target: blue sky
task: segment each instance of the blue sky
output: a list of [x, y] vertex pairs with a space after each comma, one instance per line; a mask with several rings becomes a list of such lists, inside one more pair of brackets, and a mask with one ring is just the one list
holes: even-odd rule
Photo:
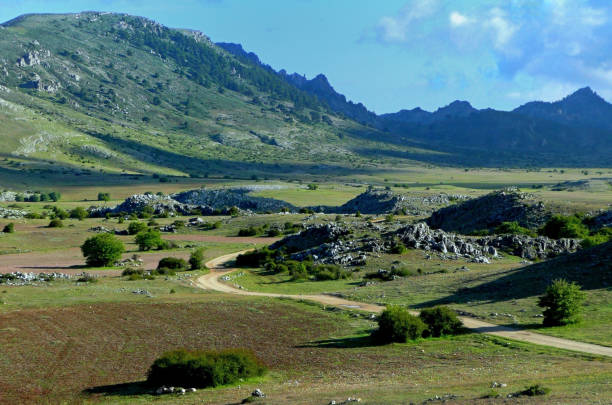
[[580, 87], [590, 86], [607, 100], [612, 100], [612, 0], [384, 0], [380, 1], [364, 0], [105, 0], [0, 0], [0, 20], [5, 21], [23, 13], [46, 12], [76, 12], [86, 10], [115, 11], [148, 17], [168, 26], [197, 29], [210, 36], [214, 41], [238, 42], [275, 68], [303, 74], [310, 78], [323, 72], [336, 89], [352, 100], [361, 102], [379, 114], [417, 107], [433, 110], [456, 99], [468, 100], [477, 108], [511, 109], [527, 101], [559, 99]]

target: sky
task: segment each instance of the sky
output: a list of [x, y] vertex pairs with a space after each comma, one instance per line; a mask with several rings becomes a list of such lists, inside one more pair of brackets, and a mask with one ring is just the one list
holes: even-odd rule
[[470, 101], [475, 107], [508, 110], [532, 100], [555, 101], [582, 87], [589, 86], [608, 100], [612, 100], [612, 0], [604, 0], [245, 0], [0, 0], [0, 21], [6, 21], [25, 13], [78, 12], [88, 10], [121, 12], [150, 18], [167, 26], [200, 30], [216, 42], [235, 42], [256, 53], [262, 61], [275, 68], [303, 74], [311, 78], [322, 72], [338, 92], [378, 113], [384, 113], [419, 107], [432, 111], [457, 99]]

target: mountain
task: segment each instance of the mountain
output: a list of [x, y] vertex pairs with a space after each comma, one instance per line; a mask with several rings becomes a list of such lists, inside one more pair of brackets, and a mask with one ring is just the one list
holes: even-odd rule
[[293, 85], [247, 52], [239, 57], [210, 41], [207, 36], [197, 31], [168, 28], [145, 18], [113, 13], [87, 12], [75, 14], [25, 15], [0, 25], [0, 172], [14, 175], [26, 173], [61, 176], [65, 174], [94, 175], [159, 174], [187, 176], [289, 176], [293, 173], [326, 173], [332, 168], [339, 173], [357, 171], [371, 159], [356, 152], [363, 146], [379, 149], [387, 147], [376, 140], [376, 130], [365, 127], [335, 112], [316, 96]]
[[586, 87], [579, 90], [559, 101], [553, 102], [531, 102], [523, 105], [514, 110], [513, 112], [536, 118], [546, 119], [552, 121], [577, 127], [587, 127], [608, 129], [612, 129], [612, 104], [609, 104], [589, 87]]

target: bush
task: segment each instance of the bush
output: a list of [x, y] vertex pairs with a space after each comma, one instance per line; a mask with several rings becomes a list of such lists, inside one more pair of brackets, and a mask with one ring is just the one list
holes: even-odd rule
[[586, 225], [582, 222], [581, 218], [575, 215], [569, 216], [555, 215], [544, 225], [540, 232], [543, 235], [553, 239], [568, 238], [586, 238], [589, 234], [589, 230]]
[[364, 279], [379, 279], [383, 281], [390, 281], [394, 280], [399, 277], [406, 277], [414, 275], [414, 272], [409, 269], [405, 268], [392, 268], [390, 271], [381, 269], [375, 272], [370, 272], [365, 274]]
[[56, 207], [54, 207], [53, 210], [53, 215], [52, 213], [53, 218], [58, 218], [62, 220], [67, 219], [69, 216], [69, 214], [64, 210], [60, 208]]
[[113, 235], [106, 233], [102, 233], [88, 238], [81, 247], [82, 252], [86, 259], [87, 265], [95, 267], [110, 266], [120, 258], [125, 249], [123, 243]]
[[14, 223], [10, 223], [6, 225], [5, 225], [3, 229], [3, 233], [13, 233], [15, 232]]
[[122, 276], [141, 275], [145, 274], [143, 269], [133, 268], [127, 268], [122, 271]]
[[130, 223], [128, 227], [128, 231], [129, 235], [135, 235], [141, 232], [145, 232], [148, 228], [146, 224], [142, 222], [134, 221]]
[[612, 240], [612, 228], [608, 227], [603, 228], [589, 236], [585, 238], [581, 241], [581, 248], [587, 249], [595, 246]]
[[239, 255], [236, 260], [236, 266], [241, 267], [259, 267], [263, 266], [266, 262], [271, 261], [276, 254], [276, 252], [265, 247], [264, 248], [258, 249]]
[[204, 253], [204, 249], [200, 247], [195, 250], [191, 252], [189, 260], [190, 269], [193, 270], [198, 270], [202, 268], [203, 267]]
[[97, 283], [99, 279], [87, 273], [83, 273], [77, 280], [77, 282], [93, 283]]
[[97, 200], [100, 201], [110, 201], [111, 199], [110, 193], [106, 192], [100, 192], [99, 194], [98, 192]]
[[520, 395], [529, 396], [540, 396], [549, 394], [551, 390], [538, 384], [533, 385], [528, 387], [524, 390], [514, 394], [514, 396], [522, 396]]
[[385, 344], [394, 342], [401, 343], [405, 343], [409, 340], [414, 340], [420, 338], [427, 327], [423, 321], [418, 317], [411, 315], [406, 308], [398, 306], [388, 306], [378, 318], [378, 329], [373, 333], [373, 337], [377, 342]]
[[494, 234], [504, 234], [525, 235], [534, 237], [538, 235], [533, 231], [527, 228], [520, 226], [516, 221], [510, 222], [503, 222], [494, 229]]
[[164, 354], [153, 363], [148, 373], [148, 382], [153, 386], [167, 385], [195, 387], [199, 388], [214, 387], [234, 383], [244, 379], [260, 376], [266, 372], [266, 368], [262, 363], [251, 351], [243, 349], [234, 349], [219, 351], [189, 351], [181, 349]]
[[251, 236], [255, 236], [262, 232], [261, 228], [256, 228], [252, 226], [250, 226], [250, 227], [242, 229], [239, 230], [238, 235], [238, 236], [243, 237]]
[[49, 199], [55, 202], [59, 201], [61, 197], [61, 194], [58, 192], [50, 192], [48, 195]]
[[140, 251], [146, 251], [150, 250], [155, 249], [161, 250], [168, 246], [161, 238], [161, 233], [157, 230], [146, 230], [138, 233], [135, 238], [135, 241], [138, 245]]
[[158, 264], [157, 269], [166, 269], [178, 271], [183, 271], [187, 270], [188, 266], [187, 262], [184, 259], [171, 257], [167, 257], [161, 259]]
[[80, 207], [77, 207], [70, 211], [70, 218], [81, 220], [86, 219], [89, 215], [89, 213], [84, 208]]
[[442, 306], [437, 306], [437, 307], [422, 310], [419, 317], [427, 326], [424, 336], [428, 336], [439, 337], [445, 335], [454, 335], [460, 332], [463, 326], [462, 322], [457, 317], [456, 313], [448, 307]]
[[313, 267], [311, 272], [314, 277], [314, 280], [318, 281], [347, 279], [351, 277], [352, 273], [343, 269], [339, 266], [335, 265], [317, 265]]
[[407, 250], [406, 246], [403, 243], [399, 242], [395, 241], [397, 242], [394, 242], [390, 249], [391, 253], [396, 254], [402, 254], [406, 252]]
[[55, 218], [51, 220], [48, 225], [49, 228], [60, 228], [64, 226], [63, 222], [59, 218]]
[[538, 302], [538, 306], [546, 308], [543, 313], [544, 317], [543, 322], [544, 326], [560, 326], [578, 322], [581, 305], [584, 300], [585, 296], [578, 284], [561, 279], [553, 280], [551, 285], [548, 286], [544, 296], [540, 297]]

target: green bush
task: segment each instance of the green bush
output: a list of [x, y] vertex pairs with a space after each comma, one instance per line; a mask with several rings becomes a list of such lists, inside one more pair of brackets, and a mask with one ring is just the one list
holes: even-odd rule
[[111, 199], [110, 193], [106, 192], [100, 192], [99, 194], [98, 192], [97, 200], [100, 201], [110, 201]]
[[236, 260], [236, 265], [239, 267], [259, 267], [263, 266], [266, 262], [271, 261], [276, 254], [275, 250], [271, 250], [267, 247], [263, 247], [265, 248], [258, 249], [239, 255]]
[[122, 276], [141, 275], [145, 274], [143, 269], [133, 268], [129, 267], [131, 268], [127, 268], [122, 271]]
[[89, 215], [88, 211], [81, 207], [76, 207], [70, 211], [70, 218], [81, 220], [82, 220], [88, 217]]
[[5, 225], [3, 229], [3, 233], [14, 233], [15, 231], [14, 223], [8, 223], [10, 224]]
[[64, 226], [64, 225], [61, 219], [57, 218], [55, 218], [51, 220], [48, 225], [49, 228], [60, 228]]
[[189, 260], [190, 269], [193, 270], [198, 270], [202, 268], [203, 267], [204, 253], [204, 249], [200, 247], [195, 250], [191, 252]]
[[585, 298], [585, 296], [578, 284], [569, 282], [563, 279], [556, 279], [547, 288], [545, 294], [538, 300], [538, 306], [546, 308], [543, 313], [544, 317], [543, 322], [544, 326], [560, 326], [578, 322], [581, 305]]
[[313, 266], [311, 272], [313, 276], [315, 281], [334, 280], [347, 279], [351, 277], [352, 273], [343, 269], [342, 267], [335, 265], [331, 265], [317, 265]]
[[379, 279], [383, 281], [390, 281], [394, 280], [398, 277], [406, 277], [415, 275], [412, 270], [405, 268], [393, 268], [389, 271], [381, 270], [373, 272], [366, 273], [363, 279]]
[[406, 246], [401, 242], [395, 241], [397, 242], [394, 242], [390, 249], [391, 253], [396, 254], [402, 254], [406, 252], [407, 250]]
[[372, 337], [378, 342], [384, 344], [396, 342], [399, 343], [405, 343], [409, 340], [414, 340], [420, 338], [427, 327], [423, 321], [418, 317], [414, 316], [405, 308], [398, 306], [388, 306], [378, 318], [378, 329], [374, 331]]
[[494, 234], [506, 234], [525, 235], [534, 237], [537, 236], [536, 232], [524, 227], [520, 226], [515, 220], [511, 222], [503, 222], [494, 229]]
[[568, 238], [586, 238], [589, 234], [589, 228], [583, 223], [581, 218], [575, 215], [569, 216], [555, 215], [544, 225], [540, 232], [543, 235], [553, 239]]
[[438, 337], [445, 335], [454, 335], [460, 332], [463, 326], [462, 322], [457, 317], [456, 313], [448, 307], [442, 306], [438, 306], [436, 307], [422, 310], [419, 317], [427, 326], [427, 329], [424, 334], [425, 337], [431, 336]]
[[188, 266], [187, 262], [184, 259], [171, 257], [167, 257], [161, 259], [158, 264], [157, 269], [168, 269], [178, 271], [183, 271], [187, 270]]
[[581, 242], [581, 248], [587, 249], [606, 242], [612, 241], [612, 228], [609, 227], [605, 227], [594, 233], [589, 236], [585, 237]]
[[129, 223], [128, 230], [129, 235], [135, 235], [141, 232], [145, 232], [148, 228], [146, 224], [142, 222], [134, 221]]
[[99, 281], [98, 278], [95, 277], [87, 273], [83, 273], [77, 280], [77, 282], [92, 283], [96, 283]]
[[138, 233], [135, 238], [135, 241], [138, 245], [140, 251], [146, 251], [155, 249], [160, 250], [165, 248], [169, 245], [162, 240], [160, 231], [156, 230], [147, 230]]
[[69, 214], [64, 210], [60, 208], [54, 206], [52, 216], [53, 218], [57, 218], [63, 220], [68, 218], [69, 216]]
[[262, 233], [262, 229], [251, 226], [250, 227], [242, 229], [239, 230], [238, 235], [238, 236], [242, 237], [255, 236], [261, 233]]
[[88, 238], [81, 247], [82, 252], [86, 260], [87, 265], [95, 267], [110, 266], [120, 259], [123, 252], [125, 251], [123, 243], [113, 235], [106, 233], [102, 233]]
[[165, 353], [153, 363], [148, 373], [148, 382], [153, 386], [167, 385], [197, 387], [196, 388], [216, 387], [222, 385], [232, 384], [244, 379], [261, 376], [266, 372], [266, 368], [263, 364], [251, 351], [243, 349], [234, 349], [219, 351], [189, 351], [181, 349]]

